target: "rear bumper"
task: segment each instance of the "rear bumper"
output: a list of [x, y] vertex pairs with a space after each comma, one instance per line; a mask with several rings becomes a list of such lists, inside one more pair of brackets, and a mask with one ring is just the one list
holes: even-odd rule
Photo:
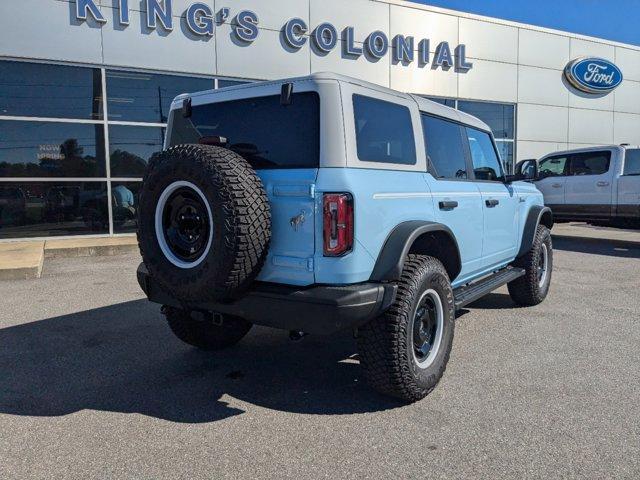
[[239, 316], [248, 320], [255, 324], [287, 330], [303, 331], [312, 334], [328, 334], [345, 329], [360, 326], [384, 312], [394, 302], [397, 288], [395, 284], [370, 283], [342, 286], [313, 286], [304, 288], [256, 282], [253, 288], [241, 298], [229, 303], [183, 302], [160, 288], [149, 274], [143, 263], [138, 268], [137, 274], [138, 282], [150, 301], [179, 308], [208, 311]]

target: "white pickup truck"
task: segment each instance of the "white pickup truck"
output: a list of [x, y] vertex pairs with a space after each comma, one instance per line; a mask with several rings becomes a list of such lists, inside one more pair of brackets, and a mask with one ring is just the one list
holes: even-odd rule
[[606, 223], [621, 226], [640, 226], [640, 146], [617, 145], [586, 148], [552, 153], [542, 158], [538, 163], [538, 171], [534, 182], [544, 196], [545, 205], [551, 208], [557, 221], [586, 221], [592, 223]]

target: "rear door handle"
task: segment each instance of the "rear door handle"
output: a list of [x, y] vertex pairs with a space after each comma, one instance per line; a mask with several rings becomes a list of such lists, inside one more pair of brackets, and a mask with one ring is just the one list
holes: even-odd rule
[[499, 200], [495, 199], [489, 199], [485, 201], [486, 206], [489, 208], [493, 208], [499, 204], [500, 203]]
[[562, 186], [562, 184], [560, 183], [556, 183], [552, 184], [552, 187], [555, 188], [561, 188]]
[[610, 185], [610, 183], [606, 181], [599, 181], [595, 184], [600, 187], [605, 187]]
[[440, 201], [439, 204], [439, 208], [442, 210], [450, 210], [454, 209], [458, 207], [458, 202], [456, 201]]

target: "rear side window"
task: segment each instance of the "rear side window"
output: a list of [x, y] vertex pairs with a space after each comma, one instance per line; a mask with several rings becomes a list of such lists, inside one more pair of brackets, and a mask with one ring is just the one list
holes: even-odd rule
[[539, 168], [539, 174], [541, 178], [553, 177], [558, 176], [562, 176], [566, 175], [566, 169], [568, 160], [567, 156], [556, 156], [554, 157], [550, 157], [541, 161]]
[[503, 172], [502, 167], [491, 137], [488, 133], [467, 127], [465, 129], [469, 144], [475, 178], [478, 180], [499, 181], [503, 179]]
[[640, 149], [630, 149], [626, 151], [624, 175], [640, 175]]
[[436, 178], [447, 179], [467, 179], [467, 171], [465, 147], [463, 141], [463, 127], [453, 122], [423, 114], [422, 119], [423, 129], [425, 138], [427, 158], [430, 169]]
[[319, 95], [315, 92], [294, 93], [292, 104], [287, 106], [280, 105], [280, 95], [246, 99], [196, 106], [192, 107], [192, 117], [184, 118], [180, 109], [172, 113], [172, 126], [170, 140], [170, 145], [189, 143], [208, 143], [207, 137], [224, 137], [226, 141], [225, 147], [241, 155], [256, 169], [291, 168], [315, 168], [319, 167], [320, 137], [319, 130], [320, 118]]
[[606, 151], [602, 152], [586, 152], [572, 155], [570, 160], [569, 175], [573, 176], [594, 175], [598, 175], [606, 173], [609, 169], [611, 155], [611, 151]]
[[416, 165], [416, 157], [415, 140], [410, 110], [405, 106], [360, 95], [354, 95], [353, 100], [358, 158], [362, 161], [408, 165]]

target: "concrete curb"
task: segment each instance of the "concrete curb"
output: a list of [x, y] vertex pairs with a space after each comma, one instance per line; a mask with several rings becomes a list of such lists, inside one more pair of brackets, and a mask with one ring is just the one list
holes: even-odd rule
[[10, 243], [0, 245], [0, 281], [5, 280], [21, 280], [39, 278], [41, 277], [44, 259], [44, 242]]
[[122, 237], [86, 238], [39, 241], [12, 242], [0, 243], [0, 280], [19, 280], [41, 278], [44, 259], [76, 257], [114, 256], [139, 251], [136, 237], [132, 236]]
[[57, 242], [46, 242], [45, 247], [45, 259], [69, 257], [82, 257], [105, 256], [111, 256], [129, 253], [138, 251], [138, 245], [134, 238], [132, 241], [124, 242], [109, 242], [91, 245], [87, 244], [83, 244], [71, 243], [65, 244]]

